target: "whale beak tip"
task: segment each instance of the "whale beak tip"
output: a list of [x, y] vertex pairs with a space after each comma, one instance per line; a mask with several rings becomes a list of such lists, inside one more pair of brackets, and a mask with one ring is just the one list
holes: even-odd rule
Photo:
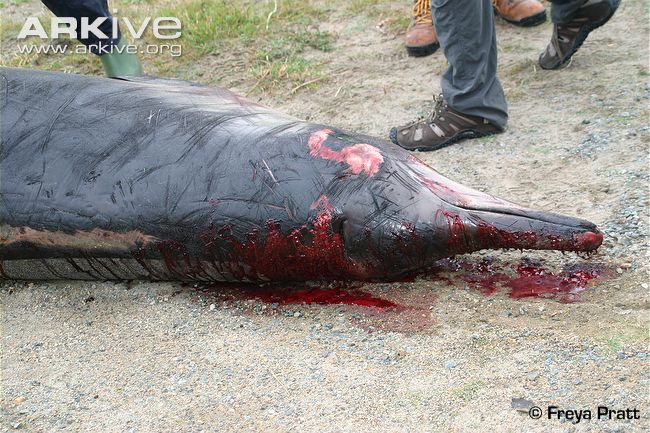
[[577, 235], [575, 241], [576, 251], [589, 252], [597, 250], [602, 244], [604, 236], [600, 230], [596, 229], [596, 231], [588, 231], [584, 233]]

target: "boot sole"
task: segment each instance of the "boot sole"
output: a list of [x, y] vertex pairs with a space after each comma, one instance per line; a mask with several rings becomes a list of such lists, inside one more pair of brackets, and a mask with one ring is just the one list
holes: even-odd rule
[[504, 20], [514, 25], [522, 27], [530, 27], [539, 25], [545, 22], [547, 18], [546, 10], [543, 11], [531, 16], [523, 18], [522, 20], [517, 21], [508, 19], [500, 15], [495, 8], [495, 14], [502, 18]]
[[[449, 139], [434, 146], [424, 146], [413, 148], [403, 148], [410, 151], [422, 151], [422, 152], [438, 150], [451, 145], [459, 141], [466, 139], [480, 138], [481, 137], [492, 135], [504, 132], [503, 130], [490, 132], [484, 132], [473, 130], [464, 130], [453, 136], [449, 138]], [[394, 141], [391, 135], [391, 141], [396, 144], [400, 145]]]
[[620, 0], [611, 0], [610, 4], [612, 7], [611, 13], [600, 21], [595, 23], [585, 25], [579, 32], [576, 37], [576, 40], [570, 52], [554, 67], [546, 68], [538, 61], [538, 63], [542, 69], [551, 70], [558, 69], [568, 61], [578, 50], [583, 44], [590, 32], [602, 26], [610, 20], [620, 5]]
[[430, 55], [437, 51], [439, 47], [439, 43], [434, 43], [429, 45], [419, 46], [407, 46], [406, 49], [408, 55], [412, 57], [422, 57]]

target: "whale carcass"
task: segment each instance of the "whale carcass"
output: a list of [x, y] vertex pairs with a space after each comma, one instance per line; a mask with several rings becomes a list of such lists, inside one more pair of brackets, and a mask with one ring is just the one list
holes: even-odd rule
[[342, 131], [334, 127], [301, 121], [257, 104], [224, 89], [153, 78], [119, 80], [28, 70], [3, 68], [0, 72], [1, 85], [0, 212], [0, 277], [16, 279], [121, 279], [234, 281], [381, 280], [424, 270], [440, 258], [486, 249], [518, 248], [590, 252], [602, 243], [602, 233], [589, 221], [526, 208], [466, 187], [447, 179], [406, 151], [384, 140]]

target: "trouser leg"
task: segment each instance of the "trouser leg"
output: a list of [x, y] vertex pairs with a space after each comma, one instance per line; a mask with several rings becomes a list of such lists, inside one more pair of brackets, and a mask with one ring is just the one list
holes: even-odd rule
[[[114, 39], [112, 36], [113, 18], [111, 14], [106, 0], [42, 0], [42, 3], [58, 17], [67, 17], [74, 18], [77, 22], [77, 29], [80, 42], [89, 47], [94, 54], [103, 54], [108, 51], [98, 49], [98, 47], [110, 47], [117, 43], [121, 36], [118, 28], [118, 33]], [[98, 26], [99, 30], [108, 36], [108, 39], [99, 39], [93, 33], [89, 33], [88, 38], [82, 38], [80, 32], [81, 18], [86, 16], [91, 24], [95, 19], [104, 17], [108, 19]]]
[[588, 0], [552, 0], [551, 19], [554, 24], [566, 24], [571, 21], [576, 11]]
[[502, 87], [496, 75], [497, 67], [497, 49], [493, 10], [491, 0], [431, 0], [432, 13], [440, 44], [449, 63], [449, 67], [442, 77], [441, 82], [442, 93], [449, 106], [462, 113], [482, 117], [503, 128], [507, 122], [507, 105]]

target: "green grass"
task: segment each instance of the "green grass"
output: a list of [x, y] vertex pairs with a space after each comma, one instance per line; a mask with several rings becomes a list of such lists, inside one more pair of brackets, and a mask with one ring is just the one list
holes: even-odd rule
[[630, 347], [641, 343], [646, 344], [650, 341], [650, 337], [646, 328], [640, 327], [629, 327], [623, 332], [603, 336], [596, 340], [603, 354], [615, 354]]
[[[146, 72], [152, 75], [167, 76], [182, 79], [197, 79], [213, 84], [220, 84], [213, 77], [217, 71], [220, 77], [238, 75], [242, 86], [258, 90], [289, 91], [317, 86], [324, 81], [322, 53], [330, 52], [336, 35], [319, 29], [319, 25], [332, 6], [326, 2], [307, 0], [278, 0], [275, 12], [274, 2], [249, 1], [235, 2], [224, 0], [186, 0], [174, 2], [167, 0], [115, 0], [112, 5], [118, 9], [118, 16], [127, 17], [137, 25], [144, 17], [167, 16], [179, 17], [182, 24], [182, 36], [177, 40], [164, 42], [182, 45], [183, 54], [179, 58], [165, 54], [141, 56]], [[17, 22], [3, 22], [1, 32], [3, 43], [1, 64], [11, 66], [101, 74], [100, 60], [91, 55], [59, 54], [18, 54], [15, 49], [18, 42], [14, 39], [23, 23]], [[141, 47], [147, 44], [161, 44], [153, 37], [150, 27], [141, 40], [135, 42]], [[61, 40], [76, 46], [76, 41]], [[240, 65], [232, 70], [234, 62]]]
[[383, 0], [349, 0], [347, 9], [354, 14], [367, 13], [369, 12], [372, 13], [374, 8], [376, 8]]
[[0, 8], [8, 7], [9, 6], [19, 6], [28, 2], [30, 1], [28, 0], [3, 0], [1, 1], [0, 2]]
[[396, 14], [386, 20], [385, 24], [386, 30], [390, 33], [397, 34], [405, 32], [410, 23], [410, 15], [406, 14]]
[[308, 87], [322, 81], [323, 76], [319, 63], [304, 57], [305, 50], [309, 48], [324, 52], [331, 51], [332, 35], [326, 32], [295, 29], [278, 37], [269, 39], [255, 51], [255, 58], [251, 67], [250, 72], [256, 80], [256, 87], [265, 90], [276, 88], [283, 82], [290, 83], [294, 88], [303, 84]]
[[256, 37], [264, 28], [264, 21], [259, 10], [254, 8], [250, 5], [244, 6], [231, 4], [224, 1], [193, 1], [189, 2], [182, 2], [174, 7], [161, 10], [161, 16], [174, 16], [180, 19], [183, 24], [182, 34], [180, 41], [185, 45], [189, 45], [189, 49], [199, 55], [208, 54], [218, 48], [223, 41], [230, 39], [240, 39], [245, 40]]
[[273, 2], [253, 2], [244, 6], [225, 1], [192, 1], [183, 2], [163, 11], [165, 15], [180, 17], [183, 27], [183, 34], [181, 39], [184, 49], [184, 57], [194, 59], [208, 55], [233, 55], [234, 52], [248, 64], [247, 72], [254, 83], [251, 90], [294, 89], [304, 83], [307, 88], [311, 83], [316, 85], [322, 76], [321, 64], [304, 56], [305, 51], [309, 48], [318, 51], [325, 52], [330, 51], [334, 37], [330, 33], [318, 30], [317, 25], [325, 10], [315, 7], [311, 1], [288, 0], [278, 1], [278, 7], [275, 11]]

